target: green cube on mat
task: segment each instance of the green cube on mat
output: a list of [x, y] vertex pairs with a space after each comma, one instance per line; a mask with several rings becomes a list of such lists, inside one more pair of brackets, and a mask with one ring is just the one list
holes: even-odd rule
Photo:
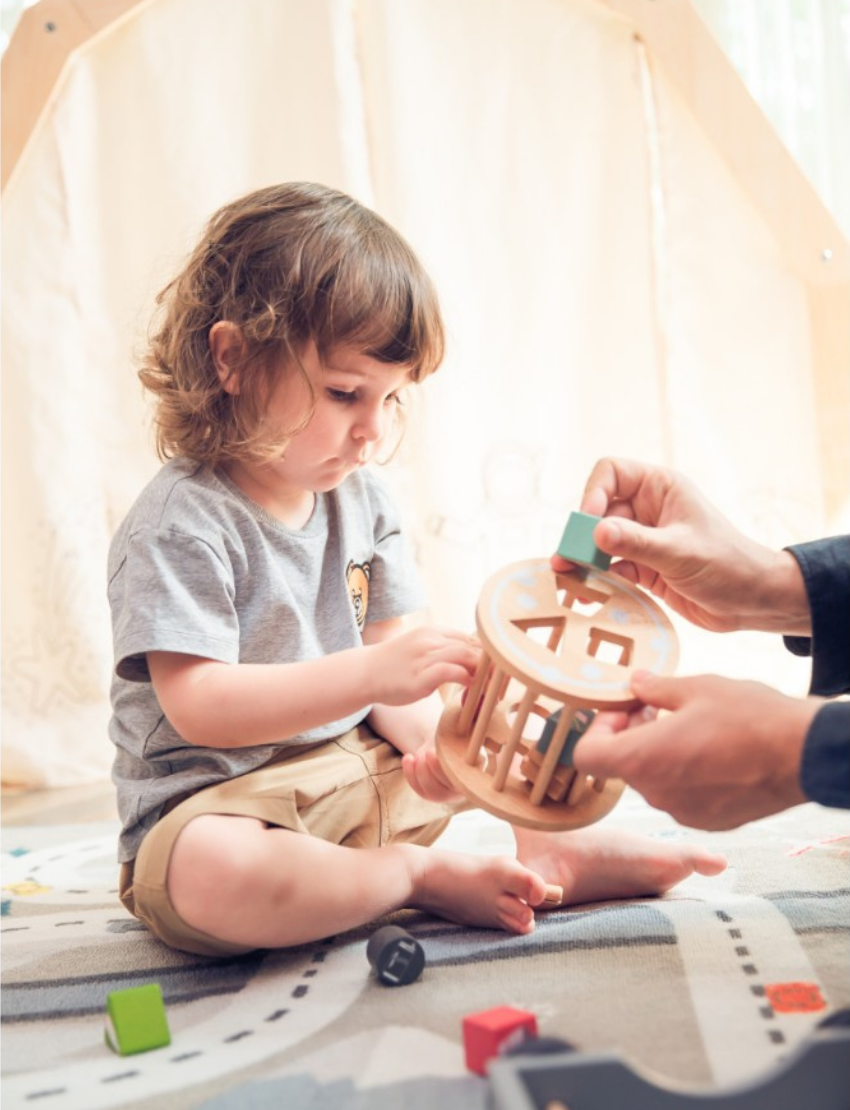
[[611, 561], [611, 556], [601, 551], [593, 542], [593, 532], [596, 525], [602, 518], [579, 512], [572, 512], [563, 533], [557, 552], [563, 558], [580, 565], [591, 566], [601, 570], [607, 570]]
[[107, 1044], [120, 1055], [130, 1055], [169, 1045], [171, 1040], [164, 1003], [160, 986], [155, 983], [109, 993], [107, 997], [107, 1022], [105, 1037]]

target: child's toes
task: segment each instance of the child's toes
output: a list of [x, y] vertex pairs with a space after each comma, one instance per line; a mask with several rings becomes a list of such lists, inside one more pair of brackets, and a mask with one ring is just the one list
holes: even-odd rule
[[516, 875], [515, 881], [511, 883], [509, 888], [518, 898], [532, 906], [539, 906], [546, 898], [547, 885], [541, 876], [523, 867], [522, 872]]
[[534, 912], [529, 905], [517, 898], [507, 895], [501, 897], [497, 903], [498, 916], [503, 927], [508, 931], [526, 935], [533, 930], [535, 921]]

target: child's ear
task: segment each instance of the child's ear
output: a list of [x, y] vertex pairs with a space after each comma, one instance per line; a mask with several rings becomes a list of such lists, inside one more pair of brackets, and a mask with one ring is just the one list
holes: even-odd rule
[[243, 357], [244, 339], [238, 326], [230, 321], [218, 321], [209, 331], [209, 345], [215, 367], [223, 389], [233, 395], [239, 393], [239, 381], [238, 374]]

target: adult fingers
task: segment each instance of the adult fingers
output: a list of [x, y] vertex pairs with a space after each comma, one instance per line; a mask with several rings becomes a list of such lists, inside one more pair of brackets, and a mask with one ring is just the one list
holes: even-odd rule
[[591, 726], [578, 742], [573, 753], [573, 764], [580, 773], [603, 777], [620, 777], [615, 774], [630, 749], [628, 727], [631, 715], [623, 711], [599, 712]]
[[604, 516], [608, 508], [610, 501], [609, 497], [606, 491], [602, 486], [596, 486], [587, 488], [582, 498], [580, 505], [581, 512], [595, 516]]
[[646, 705], [658, 709], [677, 710], [694, 694], [694, 680], [689, 678], [662, 677], [647, 671], [639, 670], [634, 672], [631, 678], [631, 687], [636, 696]]
[[582, 505], [600, 504], [599, 491], [605, 501], [602, 510], [594, 515], [603, 515], [614, 500], [630, 501], [637, 494], [642, 484], [655, 469], [637, 460], [609, 457], [603, 457], [596, 462], [586, 482]]
[[671, 543], [671, 538], [666, 529], [646, 526], [624, 517], [607, 517], [598, 523], [594, 531], [594, 542], [605, 552], [618, 558], [640, 564], [663, 573], [676, 554]]

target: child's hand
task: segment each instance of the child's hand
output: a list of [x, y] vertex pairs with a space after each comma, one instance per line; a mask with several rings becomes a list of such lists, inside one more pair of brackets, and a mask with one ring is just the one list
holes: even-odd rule
[[439, 761], [433, 741], [429, 741], [415, 752], [404, 754], [402, 761], [402, 768], [408, 783], [415, 792], [427, 800], [439, 803], [454, 803], [463, 800], [463, 795], [456, 791], [447, 778]]
[[427, 697], [444, 684], [468, 685], [474, 674], [480, 658], [480, 649], [474, 638], [463, 633], [431, 627], [422, 627], [369, 646], [366, 650], [370, 655], [370, 685], [373, 691], [372, 702], [388, 705], [406, 705]]

